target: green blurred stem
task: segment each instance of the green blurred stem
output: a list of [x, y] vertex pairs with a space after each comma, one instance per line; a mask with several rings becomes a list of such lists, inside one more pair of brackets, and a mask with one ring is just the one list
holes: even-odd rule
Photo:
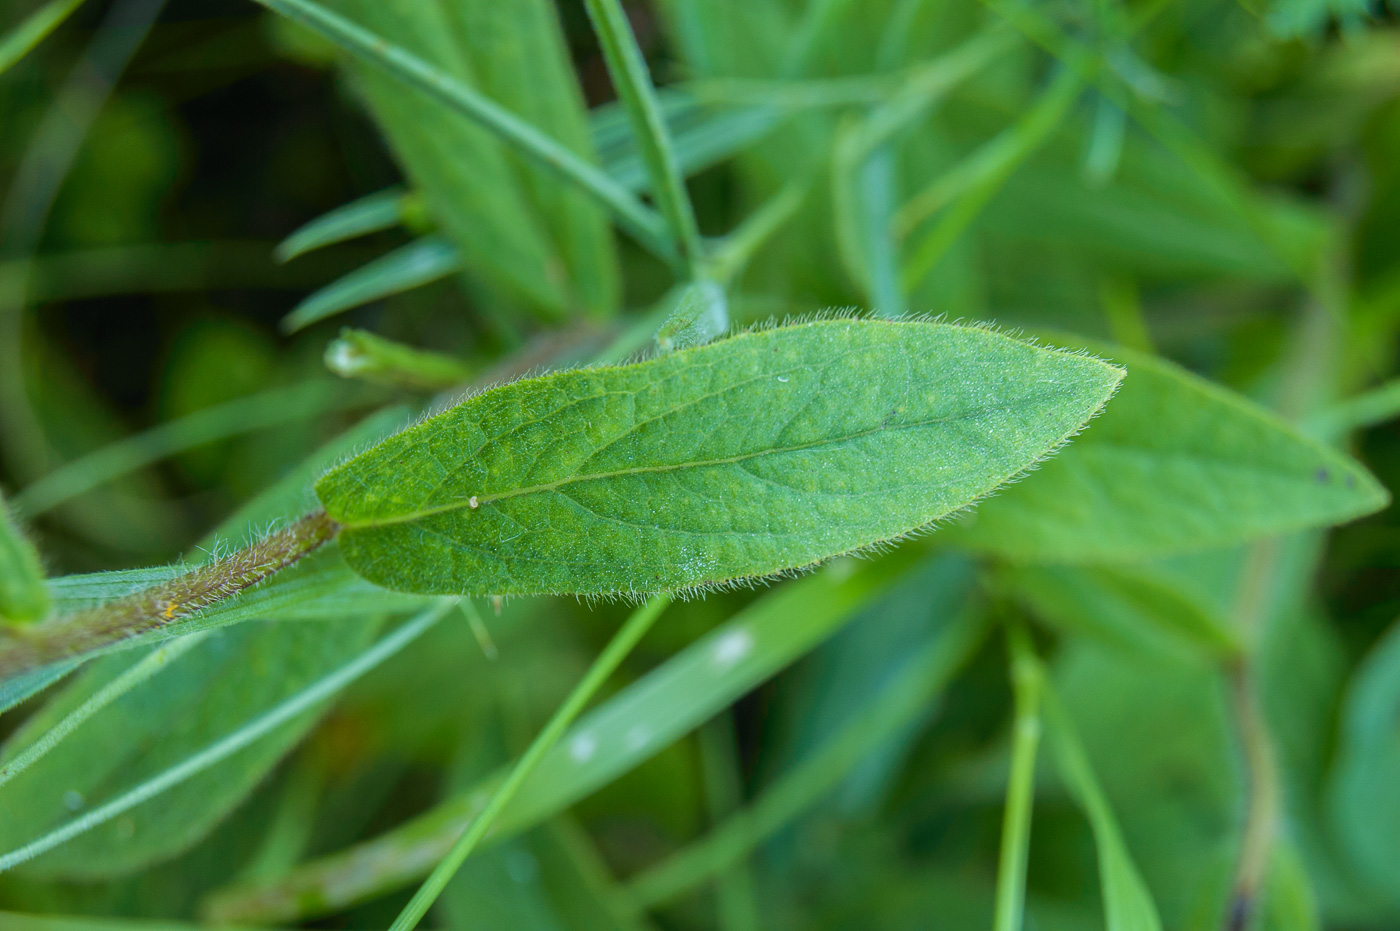
[[1014, 712], [1011, 770], [1007, 790], [995, 900], [994, 931], [1018, 931], [1023, 926], [1026, 876], [1033, 808], [1036, 759], [1041, 732], [1040, 706], [1043, 688], [1043, 672], [1034, 655], [1028, 634], [1019, 623], [1013, 623], [1007, 630], [1011, 659], [1011, 679], [1014, 697]]
[[714, 280], [727, 288], [744, 269], [757, 251], [784, 225], [794, 216], [804, 201], [811, 184], [810, 177], [793, 178], [776, 194], [742, 221], [713, 251], [710, 272]]
[[0, 75], [6, 71], [31, 51], [79, 8], [85, 0], [52, 0], [34, 12], [21, 23], [0, 39]]
[[1374, 389], [1353, 397], [1327, 408], [1310, 418], [1306, 423], [1309, 431], [1330, 439], [1341, 436], [1350, 431], [1374, 426], [1400, 416], [1400, 380], [1394, 380]]
[[670, 602], [669, 596], [659, 595], [652, 598], [632, 613], [532, 743], [477, 816], [394, 921], [389, 931], [411, 931], [420, 921], [462, 865], [484, 838], [495, 820], [533, 772], [548, 750], [552, 748], [596, 693], [651, 627]]
[[318, 4], [302, 0], [256, 0], [261, 4], [312, 30], [356, 58], [367, 63], [424, 92], [486, 128], [517, 149], [521, 153], [579, 186], [604, 206], [639, 243], [670, 264], [680, 264], [680, 256], [662, 218], [601, 171], [558, 142], [476, 90], [384, 38]]
[[0, 767], [0, 787], [7, 783], [41, 759], [95, 714], [162, 670], [171, 662], [207, 638], [207, 632], [200, 632], [160, 645], [109, 682], [70, 712], [21, 753]]
[[619, 0], [585, 0], [585, 5], [602, 50], [612, 81], [631, 123], [638, 146], [651, 178], [651, 191], [677, 242], [691, 279], [699, 278], [704, 256], [694, 212], [666, 125], [643, 57]]
[[323, 511], [317, 511], [292, 525], [222, 559], [209, 562], [168, 581], [111, 602], [31, 628], [14, 629], [0, 639], [0, 679], [105, 647], [136, 635], [157, 630], [232, 597], [297, 562], [334, 538], [340, 526]]

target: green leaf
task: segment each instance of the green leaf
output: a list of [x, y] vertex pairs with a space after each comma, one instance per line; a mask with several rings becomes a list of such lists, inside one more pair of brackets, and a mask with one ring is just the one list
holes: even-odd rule
[[362, 379], [376, 383], [421, 391], [440, 391], [464, 384], [474, 373], [473, 367], [454, 357], [411, 347], [386, 339], [366, 330], [345, 328], [327, 347], [323, 357], [327, 368], [342, 377]]
[[[101, 917], [17, 914], [13, 912], [0, 912], [0, 926], [9, 931], [212, 931], [207, 926], [175, 921], [161, 920], [125, 919]], [[222, 927], [216, 931], [256, 931], [249, 928]]]
[[42, 619], [50, 609], [51, 601], [44, 583], [44, 573], [36, 549], [24, 535], [10, 512], [4, 497], [0, 495], [0, 622], [29, 623]]
[[82, 5], [83, 0], [51, 0], [33, 12], [22, 22], [0, 37], [0, 75], [26, 55]]
[[1064, 454], [1045, 464], [1033, 477], [981, 506], [955, 533], [970, 545], [1019, 558], [1058, 562], [1138, 559], [1237, 543], [1261, 536], [1339, 523], [1380, 509], [1390, 497], [1364, 468], [1345, 455], [1309, 439], [1275, 415], [1244, 398], [1161, 359], [1116, 347], [1104, 351], [1124, 364], [1130, 373], [1114, 402]]
[[275, 248], [274, 255], [279, 262], [285, 262], [316, 249], [395, 226], [403, 219], [409, 195], [400, 188], [392, 188], [370, 194], [331, 210], [300, 227]]
[[437, 236], [427, 236], [399, 248], [345, 275], [303, 299], [282, 321], [283, 330], [290, 333], [352, 308], [445, 278], [461, 269], [457, 249], [449, 241]]
[[1395, 840], [1400, 829], [1400, 799], [1395, 790], [1400, 781], [1400, 732], [1395, 724], [1400, 717], [1400, 624], [1395, 624], [1362, 662], [1348, 690], [1342, 712], [1338, 757], [1327, 791], [1329, 813], [1342, 847], [1360, 875], [1376, 889], [1384, 892], [1393, 907], [1400, 906], [1400, 862], [1395, 855]]
[[729, 325], [728, 306], [723, 287], [714, 281], [701, 279], [673, 289], [675, 308], [656, 333], [657, 348], [662, 352], [695, 347], [711, 342], [725, 332]]
[[[916, 562], [902, 552], [872, 563], [836, 563], [815, 575], [775, 589], [583, 717], [550, 753], [501, 815], [489, 840], [510, 836], [542, 822], [641, 764], [825, 640], [868, 604], [884, 595]], [[467, 820], [485, 804], [504, 772], [373, 839], [303, 865], [280, 880], [233, 885], [211, 896], [204, 911], [215, 921], [285, 921], [311, 914], [323, 914], [398, 887], [426, 874], [452, 846]]]
[[1074, 728], [1073, 723], [1052, 689], [1047, 689], [1046, 718], [1060, 773], [1071, 794], [1089, 819], [1098, 853], [1100, 876], [1107, 931], [1161, 931], [1162, 924], [1152, 897], [1129, 852], [1117, 820]]
[[[10, 850], [25, 844], [97, 802], [170, 767], [353, 656], [366, 645], [378, 625], [376, 621], [340, 619], [334, 637], [320, 624], [248, 625], [219, 633], [103, 710], [99, 725], [85, 730], [84, 739], [65, 742], [7, 784], [0, 796], [0, 848]], [[129, 872], [169, 857], [192, 845], [228, 814], [314, 722], [315, 716], [302, 716], [227, 761], [165, 794], [160, 805], [144, 807], [133, 817], [107, 823], [28, 864], [25, 871], [37, 876], [97, 878]], [[4, 758], [13, 757], [132, 662], [123, 654], [96, 665], [29, 721], [6, 744]]]
[[634, 365], [564, 372], [497, 388], [405, 431], [322, 477], [315, 489], [331, 517], [341, 524], [340, 547], [350, 565], [372, 582], [392, 589], [425, 593], [533, 594], [544, 593], [615, 594], [707, 587], [794, 570], [916, 531], [983, 496], [1057, 448], [1105, 403], [1121, 377], [1120, 370], [1088, 357], [1034, 347], [986, 330], [933, 323], [830, 320], [755, 332]]
[[1168, 575], [1134, 567], [1035, 566], [1009, 568], [998, 574], [997, 579], [1041, 618], [1069, 632], [1091, 636], [1105, 643], [1151, 655], [1161, 651], [1190, 655], [1213, 661], [1238, 655], [1240, 646], [1232, 629], [1205, 603]]

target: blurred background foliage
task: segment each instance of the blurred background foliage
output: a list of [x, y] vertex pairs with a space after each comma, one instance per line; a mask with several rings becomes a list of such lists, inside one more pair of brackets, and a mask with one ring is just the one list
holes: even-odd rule
[[[1012, 735], [1005, 641], [986, 627], [1029, 620], [1055, 696], [1036, 792], [1024, 926], [1037, 929], [1150, 928], [1113, 857], [1131, 860], [1165, 928], [1397, 928], [1400, 916], [1400, 521], [1387, 511], [1338, 529], [1111, 565], [971, 556], [940, 536], [769, 590], [731, 592], [674, 606], [627, 664], [619, 703], [643, 682], [671, 689], [612, 708], [617, 745], [586, 779], [571, 769], [593, 746], [569, 741], [512, 814], [510, 836], [469, 861], [431, 920], [451, 929], [982, 928], [990, 925]], [[478, 127], [294, 23], [243, 0], [90, 0], [0, 80], [0, 481], [53, 576], [200, 559], [212, 526], [234, 544], [305, 507], [307, 477], [465, 386], [642, 350], [675, 301], [673, 271], [579, 191]], [[983, 320], [1073, 346], [1094, 339], [1166, 357], [1350, 448], [1389, 488], [1399, 487], [1400, 185], [1400, 32], [1394, 7], [1355, 0], [659, 0], [628, 5], [735, 326], [840, 307]], [[328, 712], [303, 716], [189, 783], [0, 878], [0, 927], [25, 931], [179, 928], [199, 918], [344, 929], [386, 926], [469, 791], [525, 746], [625, 613], [623, 607], [530, 599], [468, 606], [347, 690]], [[5, 849], [169, 766], [359, 651], [405, 606], [346, 598], [337, 612], [217, 631], [0, 792]], [[548, 0], [335, 0], [333, 8], [495, 100], [637, 193], [650, 180], [580, 3]], [[1252, 767], [1230, 698], [1241, 639], [1273, 744], [1279, 799], [1262, 889], [1246, 903], [1234, 891]], [[7, 758], [134, 663], [118, 653], [0, 718]], [[708, 645], [747, 635], [758, 659], [717, 682], [685, 677]], [[9, 0], [0, 21], [8, 29], [42, 4]], [[336, 859], [358, 843], [376, 859]]]

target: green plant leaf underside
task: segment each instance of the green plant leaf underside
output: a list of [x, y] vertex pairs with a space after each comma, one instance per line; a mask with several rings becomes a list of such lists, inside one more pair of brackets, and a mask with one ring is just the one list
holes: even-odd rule
[[325, 475], [315, 489], [330, 516], [342, 524], [340, 547], [353, 570], [390, 589], [428, 593], [608, 595], [699, 588], [780, 573], [908, 534], [975, 501], [1052, 452], [1101, 408], [1123, 375], [1121, 370], [1090, 357], [1036, 347], [982, 329], [927, 322], [827, 320], [754, 332], [632, 365], [562, 372], [497, 388], [402, 432]]

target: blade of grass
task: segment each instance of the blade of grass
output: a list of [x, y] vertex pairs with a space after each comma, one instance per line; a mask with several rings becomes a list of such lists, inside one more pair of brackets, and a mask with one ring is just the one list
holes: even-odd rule
[[430, 875], [392, 924], [390, 931], [412, 931], [436, 900], [464, 862], [478, 846], [497, 817], [596, 693], [651, 627], [670, 602], [669, 596], [655, 596], [633, 612], [520, 758], [485, 806]]
[[80, 817], [72, 820], [24, 846], [0, 855], [0, 873], [7, 871], [92, 829], [111, 820], [213, 766], [285, 723], [329, 698], [400, 650], [434, 625], [453, 605], [453, 599], [444, 599], [391, 632], [353, 660], [255, 718], [238, 729], [181, 762]]
[[327, 346], [323, 358], [328, 369], [344, 378], [355, 378], [387, 385], [421, 391], [441, 391], [466, 383], [477, 371], [477, 367], [454, 357], [408, 346], [386, 339], [366, 330], [343, 328], [338, 337]]
[[51, 600], [45, 584], [45, 574], [37, 551], [12, 515], [3, 495], [0, 493], [0, 631], [6, 624], [18, 626], [26, 625], [43, 619], [51, 609]]
[[810, 179], [796, 177], [770, 199], [744, 219], [739, 226], [713, 248], [711, 255], [711, 274], [717, 282], [727, 287], [739, 276], [757, 251], [775, 235], [796, 213], [801, 206], [810, 188]]
[[893, 681], [812, 754], [776, 780], [751, 805], [727, 819], [706, 836], [633, 878], [626, 886], [627, 901], [637, 910], [651, 909], [678, 896], [747, 856], [755, 847], [777, 833], [835, 789], [855, 766], [926, 711], [954, 674], [970, 658], [986, 631], [981, 615], [969, 612], [952, 621], [943, 635], [911, 657]]
[[85, 0], [50, 0], [0, 39], [0, 75], [6, 71], [31, 51], [80, 7]]
[[451, 242], [439, 236], [426, 236], [399, 248], [341, 277], [303, 299], [282, 320], [280, 326], [284, 333], [293, 333], [322, 320], [358, 306], [443, 279], [459, 271], [461, 264], [457, 250]]
[[903, 268], [902, 278], [906, 291], [913, 291], [934, 268], [1021, 164], [1041, 146], [1056, 129], [1083, 88], [1083, 79], [1075, 69], [1063, 68], [1029, 111], [1015, 124], [987, 143], [932, 184], [900, 210], [895, 219], [896, 227], [908, 230], [939, 207], [952, 202], [943, 217], [914, 247]]
[[651, 178], [651, 193], [668, 222], [691, 278], [699, 278], [698, 269], [704, 258], [694, 212], [643, 56], [619, 0], [585, 0], [585, 6], [600, 44], [615, 89], [628, 115]]
[[303, 0], [256, 0], [263, 5], [308, 28], [356, 58], [370, 64], [427, 93], [501, 137], [519, 151], [571, 181], [597, 199], [640, 244], [667, 262], [678, 261], [676, 245], [667, 234], [663, 219], [594, 166], [477, 91], [412, 54], [321, 5]]
[[1043, 675], [1024, 628], [1018, 624], [1008, 629], [1008, 644], [1011, 655], [1011, 676], [1014, 699], [1014, 710], [1011, 768], [1007, 789], [995, 899], [994, 931], [1020, 931], [1024, 921], [1025, 887], [1033, 807], [1036, 758], [1041, 729], [1040, 707], [1043, 688]]
[[307, 419], [335, 410], [366, 405], [365, 395], [345, 395], [334, 380], [328, 380], [269, 390], [205, 409], [132, 436], [67, 463], [22, 490], [13, 500], [15, 508], [31, 518], [116, 478], [180, 452], [221, 439], [275, 426]]
[[1393, 380], [1376, 388], [1335, 404], [1320, 411], [1307, 420], [1306, 425], [1309, 432], [1329, 438], [1339, 437], [1350, 431], [1372, 427], [1400, 416], [1400, 380]]
[[0, 786], [4, 785], [46, 755], [93, 716], [132, 689], [151, 678], [177, 658], [207, 638], [206, 631], [170, 641], [157, 647], [103, 687], [63, 718], [26, 749], [12, 759], [0, 766]]
[[365, 196], [331, 210], [300, 227], [279, 244], [274, 251], [275, 260], [283, 263], [313, 250], [397, 225], [404, 218], [406, 203], [412, 195], [399, 188], [388, 188]]

